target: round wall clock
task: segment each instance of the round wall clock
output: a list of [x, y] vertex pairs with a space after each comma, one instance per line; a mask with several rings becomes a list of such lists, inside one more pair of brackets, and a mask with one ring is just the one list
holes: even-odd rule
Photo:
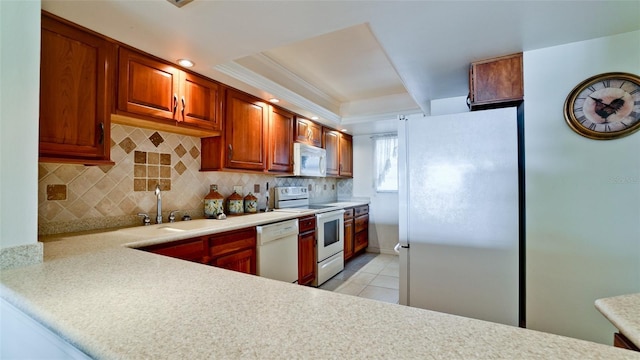
[[612, 72], [593, 76], [579, 83], [569, 94], [564, 105], [564, 116], [569, 126], [580, 135], [590, 138], [603, 140], [619, 138], [630, 134], [640, 129], [640, 77], [629, 73]]

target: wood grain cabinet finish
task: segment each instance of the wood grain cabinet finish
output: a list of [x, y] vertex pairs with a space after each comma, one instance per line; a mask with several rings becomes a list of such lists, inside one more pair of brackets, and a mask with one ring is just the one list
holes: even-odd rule
[[344, 261], [348, 260], [353, 257], [355, 245], [354, 240], [354, 211], [353, 207], [345, 210], [344, 217]]
[[615, 347], [636, 351], [640, 351], [640, 348], [639, 348], [625, 336], [622, 334], [618, 332], [619, 333], [614, 333], [614, 347]]
[[158, 244], [140, 248], [138, 249], [145, 251], [180, 259], [204, 264], [208, 262], [208, 249], [206, 237], [199, 237], [197, 238], [187, 239], [168, 243]]
[[255, 275], [257, 270], [256, 263], [257, 259], [256, 252], [256, 231], [254, 227], [212, 235], [209, 237], [211, 265], [227, 269]]
[[326, 150], [327, 164], [327, 169], [326, 173], [328, 176], [345, 177], [353, 177], [353, 153], [352, 138], [351, 136], [329, 128], [323, 128], [323, 146]]
[[270, 172], [274, 172], [293, 173], [293, 146], [294, 114], [279, 108], [270, 106], [269, 126], [268, 137], [268, 164], [266, 170]]
[[225, 168], [263, 171], [266, 167], [267, 158], [266, 154], [267, 148], [266, 146], [269, 114], [269, 105], [262, 100], [240, 92], [228, 89], [226, 96], [226, 110], [224, 140], [224, 151], [225, 155], [224, 164]]
[[189, 261], [205, 264], [254, 275], [256, 274], [256, 234], [255, 227], [252, 227], [208, 236], [204, 236], [148, 246], [137, 249]]
[[318, 147], [322, 147], [322, 126], [316, 123], [311, 120], [301, 117], [296, 117], [295, 136], [295, 141], [298, 142], [307, 144]]
[[469, 100], [471, 110], [485, 109], [508, 106], [512, 106], [524, 99], [523, 68], [522, 53], [509, 55], [476, 62], [471, 64], [469, 72], [469, 85], [470, 89]]
[[114, 95], [116, 45], [98, 35], [45, 12], [42, 12], [41, 21], [40, 112], [39, 121], [39, 160], [46, 162], [60, 162], [90, 164], [102, 164], [111, 163], [110, 158], [110, 112]]
[[119, 68], [118, 101], [117, 111], [119, 114], [136, 116], [171, 125], [185, 125], [218, 131], [222, 128], [218, 113], [222, 107], [220, 95], [221, 87], [216, 83], [207, 79], [184, 71], [171, 64], [125, 47], [121, 47], [119, 53]]
[[354, 253], [357, 253], [366, 249], [368, 245], [368, 237], [369, 217], [368, 213], [369, 209], [368, 205], [363, 205], [355, 208], [354, 235]]
[[316, 272], [316, 228], [316, 220], [315, 216], [310, 216], [299, 219], [298, 253], [298, 283], [301, 285], [309, 285], [315, 280]]

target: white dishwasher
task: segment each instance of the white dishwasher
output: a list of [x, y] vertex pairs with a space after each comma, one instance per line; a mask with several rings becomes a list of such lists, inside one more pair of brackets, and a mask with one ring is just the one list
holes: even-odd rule
[[299, 231], [297, 219], [280, 222], [256, 227], [257, 233], [257, 275], [268, 278], [293, 283], [297, 282], [298, 278], [298, 235]]

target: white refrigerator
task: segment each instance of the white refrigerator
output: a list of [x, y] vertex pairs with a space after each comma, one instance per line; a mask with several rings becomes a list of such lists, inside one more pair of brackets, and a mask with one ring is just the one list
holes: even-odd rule
[[415, 116], [400, 120], [398, 135], [399, 139], [399, 192], [400, 304], [516, 326], [520, 324], [519, 310], [520, 268], [518, 117], [517, 107], [429, 117]]

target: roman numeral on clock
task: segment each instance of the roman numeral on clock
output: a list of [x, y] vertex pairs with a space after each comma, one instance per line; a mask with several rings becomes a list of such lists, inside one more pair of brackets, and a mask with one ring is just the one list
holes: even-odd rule
[[610, 87], [610, 80], [603, 80], [602, 82], [605, 87]]
[[590, 131], [591, 130], [595, 130], [596, 126], [596, 125], [595, 123], [591, 123], [589, 126]]
[[582, 116], [577, 119], [581, 124], [584, 124], [587, 119], [585, 116]]
[[640, 92], [640, 88], [637, 88], [629, 93], [632, 95], [634, 95]]
[[591, 86], [588, 86], [590, 87], [586, 87], [592, 92], [595, 92], [596, 91], [595, 87]]

